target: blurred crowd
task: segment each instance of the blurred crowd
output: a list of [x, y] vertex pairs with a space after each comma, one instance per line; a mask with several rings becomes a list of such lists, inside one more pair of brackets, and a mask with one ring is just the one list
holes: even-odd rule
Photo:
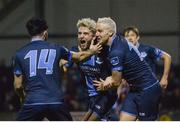
[[[62, 75], [62, 80], [61, 84], [63, 89], [65, 93], [65, 99], [68, 106], [71, 111], [86, 111], [88, 107], [88, 98], [85, 83], [82, 79], [80, 74], [76, 66], [73, 67], [73, 68], [69, 70], [67, 74], [63, 74], [61, 71]], [[15, 111], [19, 110], [20, 106], [20, 102], [17, 95], [16, 94], [13, 87], [13, 70], [12, 66], [7, 66], [5, 61], [4, 60], [0, 60], [0, 112], [9, 111]], [[171, 70], [169, 77], [169, 83], [166, 91], [163, 91], [163, 95], [161, 101], [160, 108], [161, 112], [169, 111], [171, 110], [173, 111], [180, 110], [180, 75], [178, 75], [180, 71], [180, 65], [172, 65]], [[126, 91], [118, 98], [120, 98], [114, 106], [114, 108], [112, 111], [118, 114], [121, 104], [121, 102], [124, 98], [128, 90], [124, 86], [123, 91]], [[159, 73], [163, 71], [163, 66], [158, 66], [157, 70], [158, 68], [157, 74], [160, 79], [161, 73]]]

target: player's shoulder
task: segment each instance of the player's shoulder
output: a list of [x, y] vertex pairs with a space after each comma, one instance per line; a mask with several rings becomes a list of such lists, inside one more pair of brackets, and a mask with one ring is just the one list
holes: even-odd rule
[[56, 47], [56, 44], [47, 42], [48, 41], [38, 41], [36, 42], [30, 42], [28, 43], [16, 50], [16, 54], [20, 54], [25, 53], [30, 50], [33, 49], [37, 49], [37, 50], [42, 48], [46, 48], [47, 47], [52, 48]]
[[56, 43], [48, 42], [49, 49], [50, 48], [58, 50], [67, 50], [68, 52], [68, 49], [64, 46]]
[[124, 45], [126, 45], [126, 40], [121, 36], [119, 35], [115, 37], [110, 48], [112, 49], [110, 50], [119, 50], [121, 47], [121, 49], [125, 47]]
[[28, 49], [31, 44], [30, 42], [26, 44], [15, 51], [15, 54], [18, 55], [21, 53], [22, 53], [26, 50]]
[[142, 50], [150, 51], [156, 49], [154, 46], [147, 44], [141, 43], [140, 45], [139, 43], [139, 48]]
[[78, 46], [76, 45], [77, 46], [72, 46], [71, 49], [71, 51], [78, 52], [79, 52]]
[[126, 46], [125, 42], [126, 43], [123, 37], [121, 36], [116, 36], [113, 41], [111, 45], [109, 50], [110, 50], [109, 56], [110, 55], [118, 54], [123, 52], [124, 52], [124, 51], [126, 47], [125, 44]]
[[157, 48], [156, 47], [150, 44], [146, 44], [142, 43], [139, 45], [144, 48], [149, 48], [149, 49], [153, 48]]

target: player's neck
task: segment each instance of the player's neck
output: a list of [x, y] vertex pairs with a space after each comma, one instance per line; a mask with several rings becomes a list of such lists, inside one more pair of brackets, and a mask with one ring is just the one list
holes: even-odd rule
[[32, 41], [43, 40], [45, 39], [41, 36], [33, 36], [31, 40]]
[[137, 42], [134, 44], [138, 49], [139, 45], [139, 42]]
[[107, 43], [108, 46], [111, 46], [113, 42], [114, 38], [115, 40], [116, 35], [112, 35], [114, 36], [110, 37]]

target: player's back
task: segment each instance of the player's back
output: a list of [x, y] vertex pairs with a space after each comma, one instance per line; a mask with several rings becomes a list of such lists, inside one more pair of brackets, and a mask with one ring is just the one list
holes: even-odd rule
[[[129, 84], [134, 86], [138, 88], [145, 88], [154, 84], [157, 80], [157, 79], [146, 62], [141, 56], [140, 53], [137, 48], [134, 47], [132, 43], [129, 42], [122, 37], [121, 36], [119, 37], [117, 36], [113, 41], [113, 42], [110, 49], [111, 49], [108, 57], [110, 59], [113, 69], [122, 71], [123, 73], [123, 77], [127, 80]], [[116, 57], [113, 56], [115, 55]]]
[[59, 61], [61, 58], [68, 59], [68, 55], [64, 48], [57, 45], [48, 43], [49, 42], [38, 40], [40, 41], [34, 41], [28, 44], [16, 52], [16, 60], [19, 64], [23, 74], [25, 83], [25, 89], [26, 95], [25, 104], [35, 105], [38, 104], [60, 104], [63, 100], [63, 95], [62, 91], [60, 87]]

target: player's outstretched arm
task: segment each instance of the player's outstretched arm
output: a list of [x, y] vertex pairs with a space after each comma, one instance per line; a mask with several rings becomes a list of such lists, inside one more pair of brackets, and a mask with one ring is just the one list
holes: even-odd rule
[[94, 43], [94, 41], [91, 41], [91, 43], [90, 47], [87, 51], [73, 52], [72, 55], [72, 60], [76, 62], [82, 61], [95, 54], [100, 53], [100, 51], [102, 48], [102, 47], [98, 42], [95, 46]]
[[14, 88], [17, 94], [20, 98], [20, 102], [22, 103], [24, 101], [25, 95], [22, 83], [23, 81], [23, 76], [22, 75], [18, 76], [14, 75]]
[[163, 58], [164, 64], [164, 68], [163, 75], [161, 79], [160, 84], [163, 89], [167, 89], [166, 88], [168, 84], [168, 77], [171, 65], [171, 57], [168, 53], [164, 52], [163, 53], [163, 54], [161, 58], [162, 60]]
[[98, 91], [108, 90], [108, 89], [112, 88], [116, 88], [121, 84], [122, 78], [122, 72], [114, 71], [112, 72], [112, 76], [108, 77], [104, 80], [100, 79], [100, 81], [95, 80], [93, 81], [95, 86], [96, 86]]

